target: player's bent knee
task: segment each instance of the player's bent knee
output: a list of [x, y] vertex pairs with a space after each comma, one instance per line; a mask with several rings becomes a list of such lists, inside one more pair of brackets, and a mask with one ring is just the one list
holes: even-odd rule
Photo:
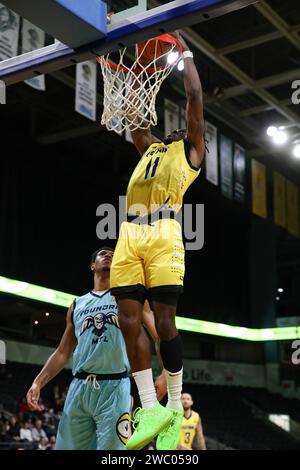
[[175, 316], [173, 315], [171, 316], [165, 316], [159, 317], [157, 318], [155, 323], [157, 331], [159, 338], [163, 341], [167, 341], [171, 340], [174, 336], [176, 336], [178, 332], [177, 331], [175, 321]]
[[141, 320], [141, 315], [133, 315], [127, 316], [120, 314], [119, 315], [119, 325], [122, 332], [125, 338], [127, 338], [138, 337], [140, 333], [142, 325]]

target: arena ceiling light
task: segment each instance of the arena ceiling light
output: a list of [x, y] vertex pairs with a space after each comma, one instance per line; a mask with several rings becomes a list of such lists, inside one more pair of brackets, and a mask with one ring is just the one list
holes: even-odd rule
[[278, 130], [274, 136], [272, 137], [273, 141], [276, 145], [282, 145], [286, 143], [288, 139], [288, 136], [286, 132], [282, 130]]
[[270, 126], [268, 127], [266, 132], [269, 137], [274, 137], [277, 132], [278, 132], [278, 128], [275, 126]]
[[288, 135], [284, 126], [281, 126], [277, 127], [272, 125], [268, 127], [266, 131], [267, 135], [271, 138], [276, 145], [283, 145], [287, 142], [288, 138]]
[[300, 159], [300, 144], [299, 144], [295, 145], [295, 146], [293, 150], [293, 156], [298, 159]]
[[179, 71], [183, 71], [184, 69], [184, 61], [182, 60], [181, 59], [178, 63], [177, 68]]
[[178, 54], [179, 56], [178, 52], [170, 52], [172, 53], [168, 54], [167, 59], [168, 64], [173, 64], [178, 58]]
[[[176, 320], [177, 329], [201, 334], [205, 334], [250, 341], [268, 341], [291, 340], [300, 338], [300, 326], [258, 329], [249, 328], [205, 321], [196, 319], [178, 316]], [[20, 281], [0, 276], [0, 292], [55, 305], [61, 307], [68, 308], [78, 296], [50, 289]]]

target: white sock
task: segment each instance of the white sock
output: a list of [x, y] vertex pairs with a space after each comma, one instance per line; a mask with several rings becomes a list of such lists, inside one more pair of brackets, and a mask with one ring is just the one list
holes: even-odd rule
[[142, 370], [143, 371], [134, 372], [132, 375], [136, 383], [138, 390], [141, 403], [143, 408], [149, 408], [153, 406], [157, 400], [156, 393], [154, 386], [153, 379], [152, 369]]
[[181, 371], [175, 372], [170, 372], [165, 370], [168, 392], [168, 400], [167, 407], [178, 410], [182, 410], [181, 396], [182, 388], [183, 373], [183, 369], [179, 370]]

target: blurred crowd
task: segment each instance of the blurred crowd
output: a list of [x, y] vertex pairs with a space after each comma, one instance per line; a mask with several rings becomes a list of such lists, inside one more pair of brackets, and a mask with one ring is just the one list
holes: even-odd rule
[[2, 449], [7, 443], [7, 446], [14, 444], [14, 448], [24, 449], [22, 448], [41, 450], [54, 450], [56, 441], [56, 437], [59, 420], [63, 409], [64, 403], [67, 393], [67, 387], [61, 390], [58, 386], [54, 386], [51, 395], [46, 399], [40, 398], [39, 403], [41, 411], [32, 413], [28, 406], [25, 398], [22, 399], [18, 405], [18, 411], [14, 414], [6, 409], [0, 402], [0, 442]]

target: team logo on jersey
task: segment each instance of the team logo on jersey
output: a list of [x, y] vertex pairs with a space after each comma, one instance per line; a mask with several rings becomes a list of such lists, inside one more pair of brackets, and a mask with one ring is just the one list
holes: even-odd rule
[[99, 337], [103, 335], [103, 333], [107, 330], [106, 325], [113, 325], [118, 328], [119, 328], [118, 318], [117, 314], [113, 312], [109, 312], [108, 314], [99, 313], [94, 316], [89, 316], [83, 320], [81, 325], [80, 336], [88, 329], [93, 328], [92, 333]]
[[116, 431], [119, 438], [123, 444], [126, 444], [129, 438], [130, 422], [130, 417], [128, 413], [123, 413], [119, 418], [116, 425]]

